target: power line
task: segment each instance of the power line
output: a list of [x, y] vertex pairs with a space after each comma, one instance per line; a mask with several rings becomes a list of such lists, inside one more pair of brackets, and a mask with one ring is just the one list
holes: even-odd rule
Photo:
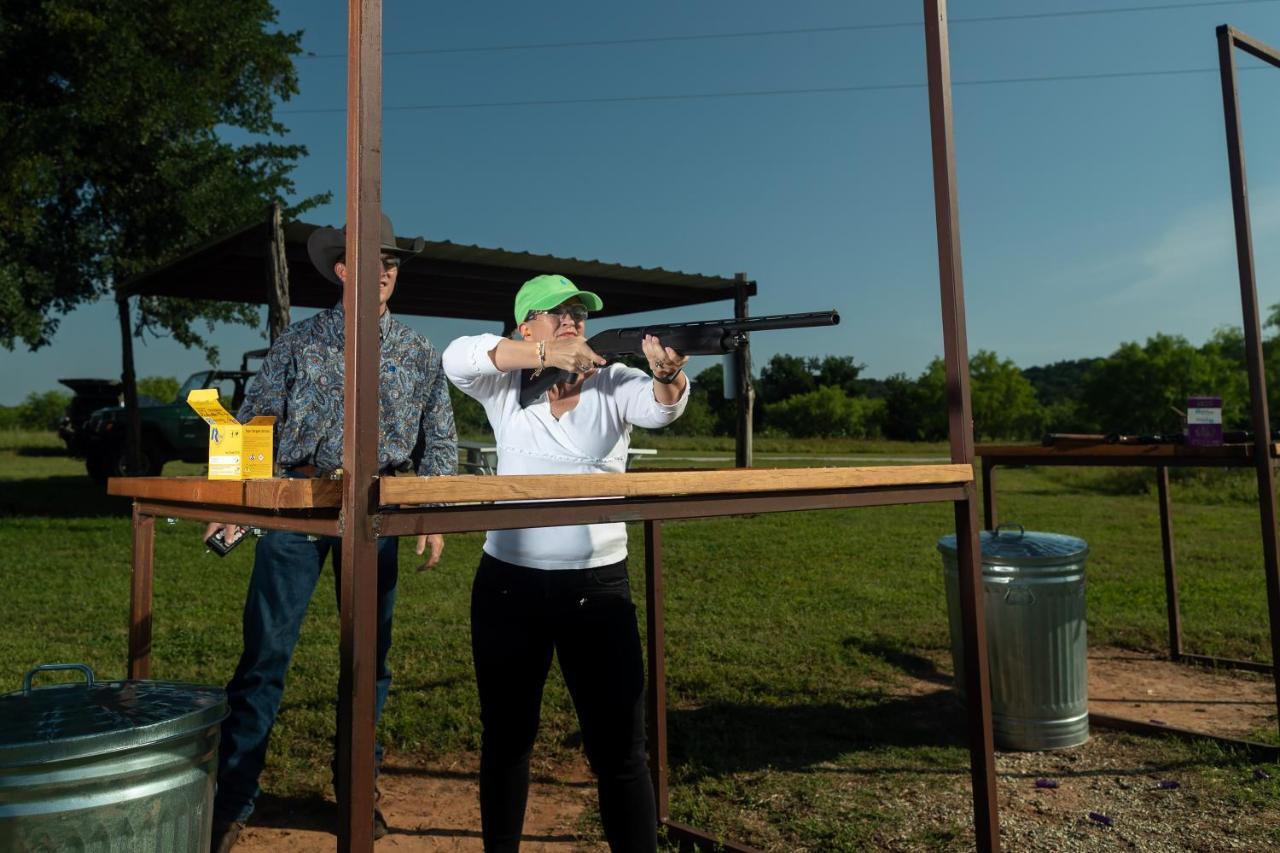
[[[684, 93], [576, 98], [450, 103], [392, 106], [384, 106], [384, 112], [450, 110], [542, 106], [660, 102], [826, 94], [838, 94], [917, 89], [926, 89], [926, 83], [894, 83], [861, 85], [699, 93]], [[994, 78], [952, 82], [953, 87], [1081, 81], [1219, 73], [1218, 67], [1064, 75]], [[345, 113], [345, 107], [277, 110], [276, 115]], [[1259, 66], [1238, 69], [1242, 71], [1261, 70]]]
[[[922, 27], [921, 21], [902, 21], [873, 24], [838, 25], [818, 27], [696, 34], [675, 34], [663, 36], [481, 46], [425, 48], [384, 51], [383, 57], [400, 56], [473, 53], [634, 45], [640, 44], [737, 39], [773, 36], [868, 31]], [[1182, 10], [1194, 8], [1251, 5], [1280, 2], [1280, 0], [1199, 0], [1199, 2], [1167, 3], [1153, 5], [1057, 11], [948, 19], [951, 24], [986, 23]], [[326, 59], [345, 58], [347, 53], [304, 54], [300, 59]]]

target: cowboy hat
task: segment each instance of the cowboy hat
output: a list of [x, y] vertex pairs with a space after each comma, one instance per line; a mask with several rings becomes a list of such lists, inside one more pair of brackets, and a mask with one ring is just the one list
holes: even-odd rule
[[[321, 227], [312, 232], [308, 239], [307, 250], [312, 263], [323, 276], [336, 284], [342, 283], [334, 271], [334, 264], [345, 255], [346, 243], [346, 232], [344, 228]], [[397, 243], [391, 221], [387, 215], [381, 214], [380, 247], [382, 252], [395, 255], [406, 261], [422, 251], [425, 241], [420, 237], [412, 239], [412, 249], [401, 248]]]

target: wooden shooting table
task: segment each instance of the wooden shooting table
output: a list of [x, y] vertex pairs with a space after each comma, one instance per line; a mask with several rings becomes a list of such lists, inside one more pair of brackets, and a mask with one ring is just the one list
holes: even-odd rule
[[975, 842], [980, 851], [1000, 849], [979, 547], [973, 436], [956, 177], [946, 0], [923, 0], [924, 49], [951, 464], [877, 468], [700, 471], [548, 476], [469, 476], [379, 479], [377, 453], [379, 374], [377, 289], [362, 284], [380, 279], [378, 225], [382, 201], [382, 0], [348, 0], [346, 258], [354, 277], [343, 290], [345, 344], [343, 394], [343, 480], [218, 484], [197, 480], [152, 478], [111, 481], [110, 493], [132, 497], [134, 554], [129, 659], [130, 677], [145, 677], [150, 671], [154, 520], [156, 516], [222, 521], [341, 537], [339, 706], [337, 748], [338, 850], [372, 852], [375, 605], [370, 579], [376, 571], [376, 539], [385, 536], [624, 521], [644, 522], [653, 770], [662, 826], [686, 848], [746, 850], [669, 820], [667, 805], [661, 554], [661, 519], [929, 502], [952, 502], [957, 538], [967, 712], [963, 723], [969, 743]]
[[[665, 682], [665, 614], [661, 520], [944, 501], [977, 503], [972, 465], [942, 464], [859, 468], [737, 469], [687, 472], [651, 471], [619, 474], [417, 477], [381, 478], [376, 485], [381, 511], [369, 519], [377, 537], [623, 521], [643, 521], [647, 635], [649, 751], [659, 819], [670, 837], [689, 845], [745, 852], [752, 849], [669, 819]], [[280, 479], [237, 482], [184, 478], [111, 478], [108, 493], [133, 498], [133, 565], [127, 676], [136, 679], [151, 677], [155, 517], [178, 517], [203, 521], [227, 521], [261, 528], [294, 530], [319, 535], [342, 536], [345, 525], [340, 512], [342, 482], [334, 480]], [[973, 755], [973, 773], [981, 779], [995, 770], [989, 741]], [[967, 695], [981, 697], [969, 712], [981, 718], [989, 700], [973, 674], [967, 680]], [[974, 598], [961, 596], [962, 618], [978, 622]], [[994, 822], [995, 810], [982, 811]], [[981, 828], [996, 836], [993, 825]], [[985, 789], [975, 782], [975, 794]]]
[[[1276, 673], [1273, 665], [1255, 661], [1243, 661], [1190, 653], [1183, 649], [1168, 470], [1174, 467], [1256, 468], [1255, 445], [1251, 443], [1229, 444], [1216, 447], [1200, 447], [1172, 444], [1092, 444], [1074, 441], [1050, 446], [978, 444], [975, 453], [981, 460], [984, 529], [994, 530], [998, 523], [995, 492], [997, 467], [1028, 466], [1154, 467], [1157, 486], [1165, 583], [1170, 659], [1177, 661], [1223, 666], [1259, 672]], [[1266, 444], [1273, 467], [1280, 458], [1280, 443]], [[1273, 632], [1280, 621], [1274, 602], [1269, 601], [1269, 617]], [[1264, 549], [1265, 569], [1269, 577], [1277, 573], [1277, 567]], [[1277, 705], [1280, 709], [1280, 679], [1277, 675]], [[1264, 508], [1261, 513], [1264, 526], [1269, 522]]]

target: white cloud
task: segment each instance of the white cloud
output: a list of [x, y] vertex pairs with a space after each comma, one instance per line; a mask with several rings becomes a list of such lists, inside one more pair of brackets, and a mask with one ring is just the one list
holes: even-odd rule
[[[1156, 239], [1127, 256], [1117, 257], [1110, 266], [1108, 277], [1119, 284], [1103, 299], [1106, 304], [1117, 308], [1152, 304], [1156, 299], [1166, 304], [1175, 300], [1186, 309], [1205, 308], [1217, 304], [1228, 294], [1234, 301], [1238, 279], [1233, 219], [1229, 200], [1194, 207], [1176, 216]], [[1280, 227], [1280, 193], [1272, 189], [1257, 189], [1252, 195], [1250, 209], [1255, 261], [1261, 301], [1265, 306], [1280, 293], [1280, 282], [1270, 281], [1269, 271], [1277, 268], [1277, 252], [1280, 242], [1273, 236]]]

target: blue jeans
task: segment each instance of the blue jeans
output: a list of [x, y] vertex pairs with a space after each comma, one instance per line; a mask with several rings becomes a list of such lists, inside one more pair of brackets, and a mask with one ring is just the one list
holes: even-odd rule
[[[336, 594], [340, 594], [341, 540], [333, 537], [312, 538], [297, 532], [267, 531], [258, 541], [243, 617], [243, 652], [234, 675], [226, 688], [229, 714], [221, 726], [215, 820], [244, 822], [252, 812], [260, 789], [258, 781], [264, 765], [270, 732], [279, 709], [288, 667], [326, 556], [332, 551]], [[377, 622], [377, 673], [375, 695], [375, 721], [379, 719], [392, 680], [386, 661], [391, 639], [398, 570], [396, 538], [378, 539]], [[381, 744], [375, 743], [375, 766], [382, 758]]]

